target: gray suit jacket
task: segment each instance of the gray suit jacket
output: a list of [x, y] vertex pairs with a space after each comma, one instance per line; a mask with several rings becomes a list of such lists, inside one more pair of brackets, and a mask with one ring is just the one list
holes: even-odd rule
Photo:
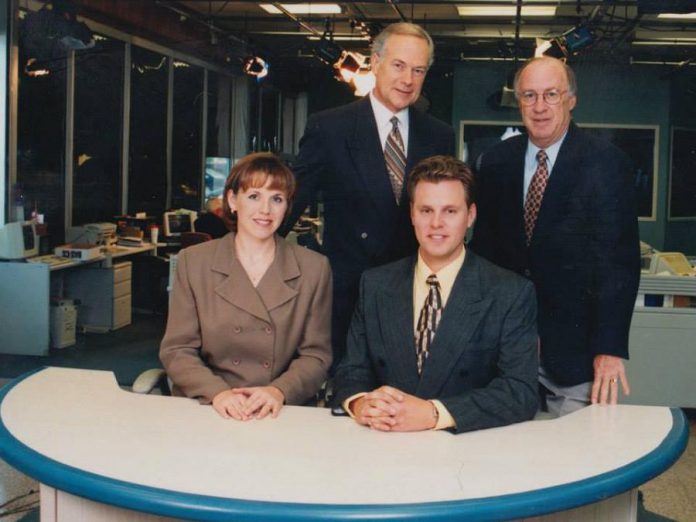
[[537, 369], [538, 365], [535, 298], [532, 284], [513, 273], [495, 266], [468, 250], [465, 261], [458, 274], [440, 322], [421, 376], [417, 375], [413, 312], [413, 283], [416, 257], [407, 258], [366, 272], [361, 281], [360, 295], [347, 340], [347, 355], [337, 369], [335, 385], [337, 404], [354, 394], [369, 391], [383, 385], [389, 385], [424, 399], [439, 399], [455, 419], [457, 432], [494, 427], [530, 419], [537, 410]]
[[330, 322], [332, 289], [330, 267], [327, 259], [316, 253], [289, 243], [277, 236], [275, 259], [255, 289], [235, 255], [234, 234], [230, 233], [223, 238], [184, 249], [179, 254], [166, 331], [160, 347], [160, 358], [175, 386], [173, 392], [209, 402], [220, 392], [233, 387], [273, 385], [283, 391], [287, 404], [302, 404], [315, 394], [324, 380], [331, 361]]

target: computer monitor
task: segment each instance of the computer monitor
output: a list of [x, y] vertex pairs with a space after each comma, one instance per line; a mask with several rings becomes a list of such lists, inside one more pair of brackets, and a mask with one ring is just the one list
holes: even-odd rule
[[22, 221], [9, 223], [0, 229], [0, 259], [22, 259], [38, 255], [39, 251], [39, 240], [36, 231], [35, 223], [32, 221]]
[[696, 276], [696, 271], [690, 264], [688, 260], [683, 253], [677, 252], [659, 252], [652, 254], [649, 272], [655, 274], [662, 274], [667, 273], [672, 275], [685, 276]]
[[204, 194], [205, 200], [215, 197], [219, 197], [223, 196], [225, 182], [229, 174], [231, 167], [231, 159], [226, 157], [206, 157], [205, 172], [205, 183]]
[[165, 237], [173, 237], [180, 236], [182, 232], [194, 232], [195, 230], [194, 223], [197, 218], [197, 212], [189, 210], [182, 209], [180, 210], [165, 212], [163, 216], [163, 232]]

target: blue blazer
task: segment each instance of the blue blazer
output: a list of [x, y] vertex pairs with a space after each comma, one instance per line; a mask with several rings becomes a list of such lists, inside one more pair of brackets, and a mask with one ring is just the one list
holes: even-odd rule
[[531, 283], [507, 270], [501, 269], [467, 250], [465, 261], [457, 276], [442, 316], [421, 376], [417, 374], [414, 332], [413, 283], [416, 258], [411, 257], [365, 272], [361, 280], [360, 293], [347, 340], [347, 353], [335, 375], [336, 404], [357, 393], [370, 391], [382, 385], [389, 385], [424, 399], [439, 399], [455, 419], [457, 432], [494, 427], [530, 419], [537, 411], [537, 370], [538, 366], [535, 295]]
[[538, 324], [542, 362], [557, 384], [566, 386], [592, 381], [594, 376], [593, 361], [595, 354], [608, 354], [628, 358], [628, 334], [639, 281], [640, 267], [638, 227], [630, 165], [626, 155], [610, 143], [599, 140], [571, 124], [555, 163], [543, 198], [531, 245], [526, 247], [523, 219], [523, 182], [527, 135], [507, 139], [483, 156], [478, 174], [479, 194], [478, 213], [471, 248], [494, 263], [530, 278], [535, 283], [539, 310]]

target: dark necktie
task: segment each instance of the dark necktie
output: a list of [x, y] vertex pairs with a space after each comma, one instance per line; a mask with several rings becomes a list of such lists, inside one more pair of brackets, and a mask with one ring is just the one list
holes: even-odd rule
[[532, 238], [539, 211], [548, 180], [547, 153], [543, 150], [539, 150], [536, 156], [538, 165], [529, 186], [526, 198], [524, 212], [524, 220], [527, 245], [531, 243]]
[[417, 337], [416, 341], [417, 361], [417, 368], [419, 376], [422, 372], [423, 366], [428, 357], [431, 344], [435, 335], [438, 324], [440, 320], [443, 308], [439, 282], [435, 274], [431, 274], [426, 281], [429, 286], [429, 293], [421, 310], [417, 325]]
[[403, 141], [398, 126], [399, 119], [395, 116], [389, 119], [393, 126], [387, 138], [384, 150], [385, 160], [392, 188], [397, 204], [399, 204], [402, 190], [405, 171], [406, 161], [405, 151]]

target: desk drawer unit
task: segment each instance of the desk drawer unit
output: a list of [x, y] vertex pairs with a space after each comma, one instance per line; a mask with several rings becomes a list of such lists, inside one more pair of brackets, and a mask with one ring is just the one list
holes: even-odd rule
[[132, 262], [121, 262], [107, 268], [103, 267], [87, 267], [69, 274], [65, 284], [66, 297], [81, 300], [78, 309], [78, 328], [84, 331], [93, 332], [105, 332], [126, 326], [131, 323], [131, 294]]

